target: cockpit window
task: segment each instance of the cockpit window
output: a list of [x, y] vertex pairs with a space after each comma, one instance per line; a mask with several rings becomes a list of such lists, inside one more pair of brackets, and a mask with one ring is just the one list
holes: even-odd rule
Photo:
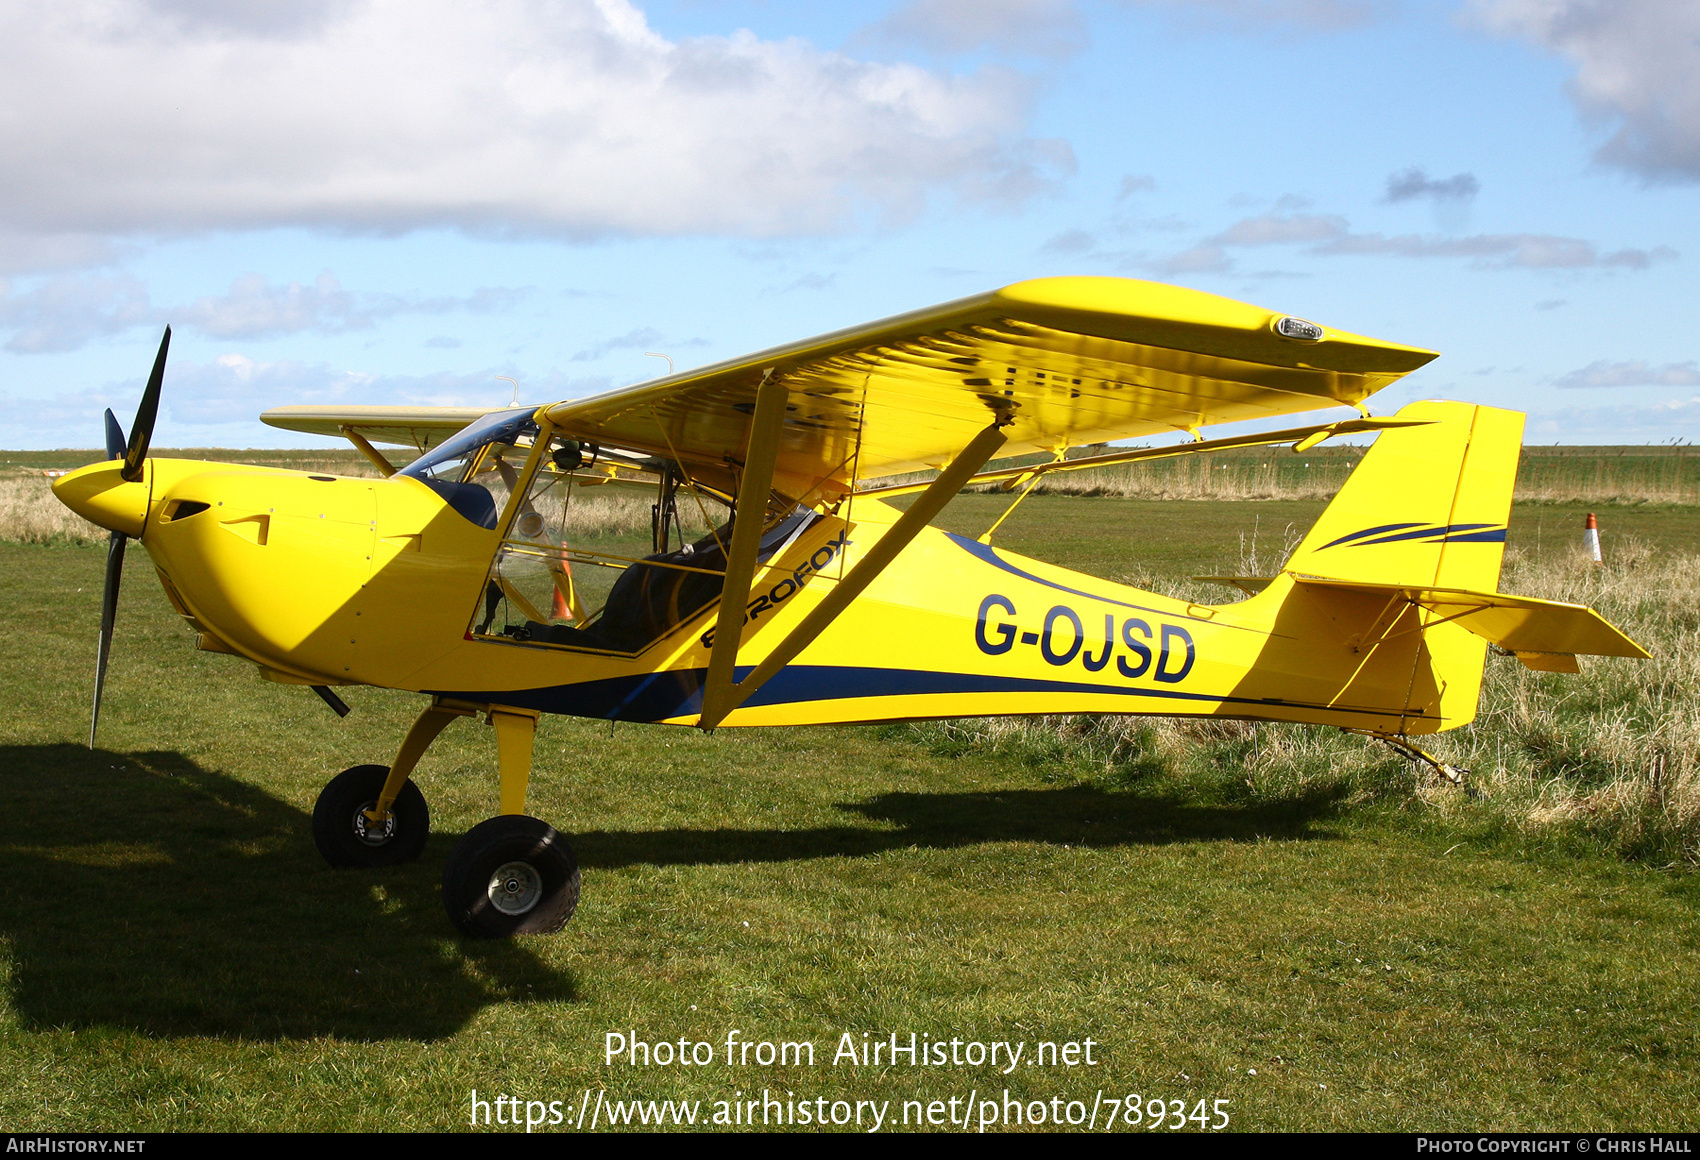
[[421, 479], [457, 482], [463, 481], [471, 461], [476, 459], [479, 452], [492, 443], [514, 444], [527, 429], [535, 433], [534, 408], [523, 408], [493, 412], [480, 418], [400, 470], [398, 474]]
[[[699, 617], [719, 597], [731, 531], [729, 498], [696, 485], [674, 465], [605, 451], [558, 436], [540, 459], [496, 558], [470, 630], [477, 637], [632, 654]], [[794, 508], [756, 513], [766, 527], [758, 553], [764, 561], [791, 542], [818, 517], [810, 509]]]
[[453, 510], [480, 527], [495, 529], [499, 512], [518, 474], [515, 465], [509, 462], [510, 457], [523, 461], [523, 452], [515, 457], [514, 452], [524, 447], [536, 433], [532, 407], [492, 412], [471, 424], [397, 472], [423, 482], [445, 500]]

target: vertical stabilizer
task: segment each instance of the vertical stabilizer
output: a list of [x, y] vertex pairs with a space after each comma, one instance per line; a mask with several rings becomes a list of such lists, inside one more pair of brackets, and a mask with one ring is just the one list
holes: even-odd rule
[[1398, 418], [1432, 420], [1427, 425], [1384, 430], [1290, 559], [1286, 570], [1298, 574], [1369, 583], [1496, 591], [1520, 450], [1524, 416], [1517, 412], [1456, 402], [1428, 401], [1407, 405]]

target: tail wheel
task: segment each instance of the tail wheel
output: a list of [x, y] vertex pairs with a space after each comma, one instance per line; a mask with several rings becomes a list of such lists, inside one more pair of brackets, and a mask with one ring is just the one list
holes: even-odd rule
[[469, 831], [452, 849], [443, 872], [443, 898], [450, 920], [462, 933], [474, 938], [498, 938], [518, 934], [539, 934], [557, 931], [572, 917], [580, 896], [580, 878], [576, 857], [565, 838], [539, 819], [521, 815], [506, 815], [487, 820]]
[[374, 809], [390, 770], [377, 764], [352, 767], [331, 780], [318, 797], [313, 814], [313, 833], [316, 846], [327, 862], [334, 867], [388, 867], [419, 858], [429, 833], [429, 812], [424, 796], [412, 781], [405, 782], [385, 821], [375, 824], [365, 815]]

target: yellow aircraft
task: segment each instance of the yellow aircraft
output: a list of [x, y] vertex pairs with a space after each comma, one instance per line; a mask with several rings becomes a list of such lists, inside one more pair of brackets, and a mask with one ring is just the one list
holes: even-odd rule
[[[126, 539], [139, 538], [202, 649], [248, 659], [271, 681], [308, 686], [344, 714], [335, 686], [370, 685], [417, 691], [430, 699], [388, 765], [356, 765], [329, 782], [314, 808], [314, 840], [333, 866], [387, 866], [418, 857], [429, 831], [428, 805], [410, 776], [432, 740], [455, 718], [482, 716], [496, 729], [499, 811], [458, 840], [443, 871], [443, 895], [452, 923], [471, 937], [555, 931], [573, 914], [581, 883], [568, 841], [525, 810], [534, 728], [542, 712], [712, 728], [1078, 712], [1204, 716], [1325, 724], [1382, 739], [1450, 773], [1410, 740], [1471, 721], [1490, 643], [1537, 670], [1577, 672], [1576, 654], [1649, 655], [1588, 608], [1497, 593], [1523, 416], [1457, 402], [1424, 402], [1372, 419], [1363, 400], [1435, 356], [1193, 290], [1106, 277], [1039, 279], [587, 399], [486, 411], [383, 407], [283, 407], [261, 416], [274, 427], [349, 438], [384, 478], [356, 478], [147, 456], [171, 332], [166, 332], [129, 438], [107, 411], [107, 456], [53, 484], [64, 504], [111, 531], [90, 742], [93, 746]], [[1277, 576], [1227, 579], [1255, 594], [1213, 606], [1164, 597], [1018, 555], [928, 525], [967, 485], [998, 484], [1020, 500], [1044, 474], [1233, 447], [1290, 443], [1301, 451], [1333, 436], [1375, 432], [1377, 441]], [[1347, 404], [1363, 417], [1265, 434], [1205, 440], [1203, 427]], [[1064, 458], [1070, 447], [1180, 431], [1193, 442]], [[376, 444], [403, 445], [416, 455], [399, 470]], [[989, 460], [1017, 456], [1025, 465], [987, 470]]]

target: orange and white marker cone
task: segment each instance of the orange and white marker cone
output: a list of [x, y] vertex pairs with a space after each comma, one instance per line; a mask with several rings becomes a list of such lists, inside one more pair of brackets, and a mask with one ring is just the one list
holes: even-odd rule
[[1583, 548], [1585, 552], [1594, 563], [1603, 565], [1603, 558], [1601, 548], [1597, 519], [1594, 513], [1589, 513], [1586, 519]]
[[568, 586], [572, 585], [570, 565], [564, 558], [560, 563], [560, 574], [556, 579], [550, 613], [552, 622], [571, 621], [575, 619], [559, 581], [564, 578]]

